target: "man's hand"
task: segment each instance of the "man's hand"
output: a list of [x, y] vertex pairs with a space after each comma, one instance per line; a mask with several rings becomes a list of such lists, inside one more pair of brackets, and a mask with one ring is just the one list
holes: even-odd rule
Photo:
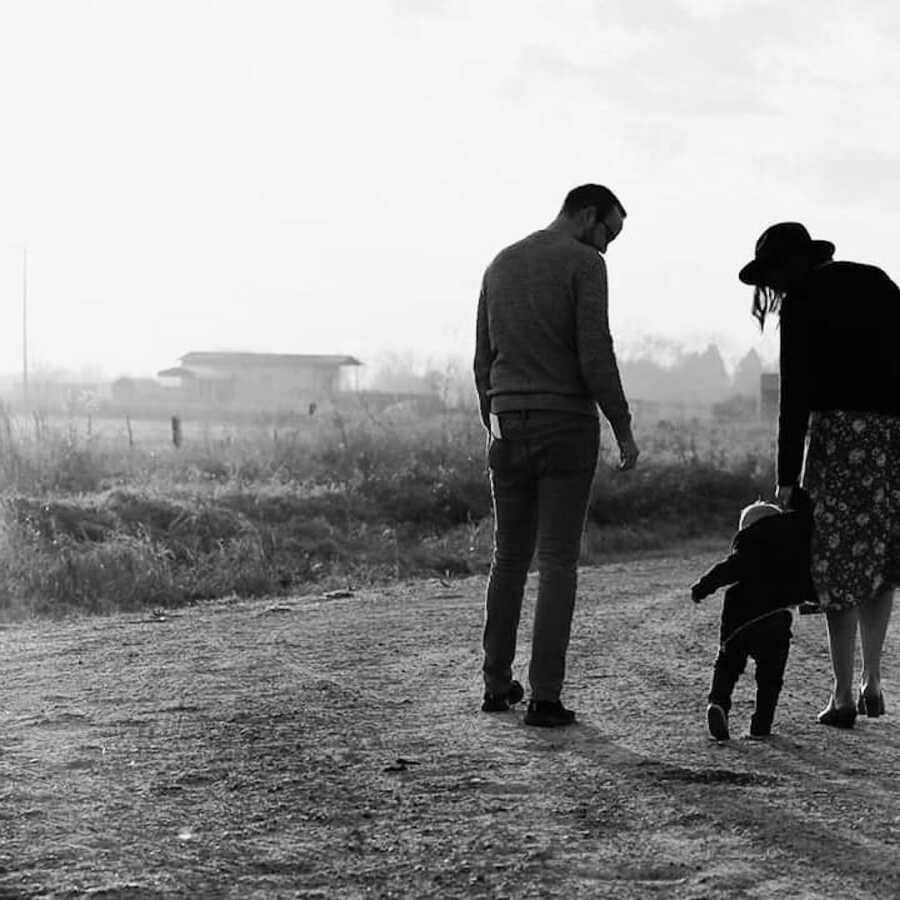
[[790, 508], [793, 498], [794, 487], [789, 485], [787, 486], [779, 486], [777, 487], [775, 499], [777, 504], [784, 510]]
[[635, 467], [640, 452], [631, 434], [617, 442], [619, 443], [620, 457], [619, 470], [624, 471], [629, 470]]

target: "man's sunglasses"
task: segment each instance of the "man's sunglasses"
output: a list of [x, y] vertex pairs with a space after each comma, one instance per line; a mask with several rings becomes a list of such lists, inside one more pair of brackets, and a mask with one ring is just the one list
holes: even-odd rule
[[607, 244], [612, 243], [621, 232], [621, 227], [617, 230], [613, 231], [606, 221], [601, 219], [599, 224], [602, 224], [607, 235]]

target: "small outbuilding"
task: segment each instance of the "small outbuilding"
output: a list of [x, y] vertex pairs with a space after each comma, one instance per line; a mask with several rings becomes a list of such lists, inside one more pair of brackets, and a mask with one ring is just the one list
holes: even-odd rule
[[353, 356], [227, 352], [191, 352], [179, 358], [179, 366], [158, 371], [158, 377], [178, 387], [184, 401], [207, 405], [268, 409], [292, 408], [334, 399], [336, 395], [354, 388], [356, 383], [346, 376], [363, 364]]

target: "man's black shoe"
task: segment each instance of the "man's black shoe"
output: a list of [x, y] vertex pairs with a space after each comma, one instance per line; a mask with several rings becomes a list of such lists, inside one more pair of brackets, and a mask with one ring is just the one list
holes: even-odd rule
[[575, 723], [575, 712], [564, 707], [560, 701], [542, 701], [530, 700], [524, 719], [526, 724], [539, 727], [562, 727]]
[[524, 697], [524, 690], [521, 684], [517, 680], [512, 680], [509, 687], [504, 693], [497, 694], [485, 692], [481, 709], [485, 712], [505, 712], [512, 706], [520, 702]]

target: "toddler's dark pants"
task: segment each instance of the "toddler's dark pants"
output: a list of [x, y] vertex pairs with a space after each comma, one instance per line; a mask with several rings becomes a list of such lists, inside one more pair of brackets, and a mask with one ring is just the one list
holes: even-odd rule
[[752, 657], [756, 664], [756, 705], [750, 726], [751, 733], [761, 735], [770, 733], [778, 698], [783, 684], [783, 676], [790, 647], [792, 617], [789, 611], [778, 611], [757, 622], [747, 626], [729, 638], [729, 634], [722, 634], [723, 643], [715, 660], [709, 703], [718, 704], [727, 714], [730, 709], [733, 689], [745, 669], [748, 657]]

